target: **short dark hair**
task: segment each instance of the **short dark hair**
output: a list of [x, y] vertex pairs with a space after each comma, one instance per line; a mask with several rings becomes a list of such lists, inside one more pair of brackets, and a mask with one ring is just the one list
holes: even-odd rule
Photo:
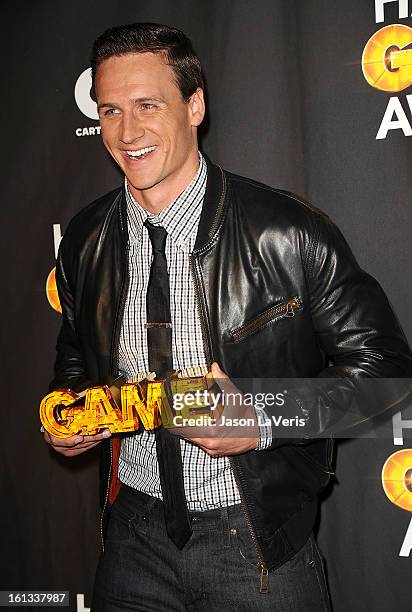
[[204, 81], [202, 69], [199, 58], [194, 51], [190, 39], [180, 30], [164, 25], [152, 23], [135, 23], [133, 24], [121, 25], [108, 29], [96, 39], [93, 45], [91, 59], [92, 81], [92, 97], [96, 100], [95, 89], [95, 79], [98, 66], [105, 60], [111, 57], [134, 53], [163, 53], [167, 64], [171, 66], [174, 72], [177, 85], [184, 100], [188, 101], [192, 94], [199, 88], [204, 88]]

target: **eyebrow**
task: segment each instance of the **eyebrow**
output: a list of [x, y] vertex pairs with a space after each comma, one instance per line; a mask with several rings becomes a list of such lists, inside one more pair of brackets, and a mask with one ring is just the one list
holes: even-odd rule
[[[161, 103], [164, 103], [164, 100], [162, 99], [151, 96], [145, 96], [147, 97], [142, 97], [131, 100], [132, 104], [148, 102], [153, 101]], [[108, 102], [100, 103], [97, 107], [98, 110], [105, 108], [118, 108], [117, 104]]]

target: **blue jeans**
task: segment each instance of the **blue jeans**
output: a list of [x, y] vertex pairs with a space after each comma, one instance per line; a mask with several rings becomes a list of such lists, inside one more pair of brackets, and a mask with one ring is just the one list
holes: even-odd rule
[[185, 611], [224, 612], [322, 612], [330, 609], [321, 556], [312, 535], [297, 554], [277, 570], [269, 572], [269, 593], [260, 593], [260, 571], [257, 567], [257, 554], [249, 533], [241, 505], [192, 515], [193, 534], [183, 550], [178, 550], [168, 537], [164, 525], [162, 503], [152, 497], [139, 493], [123, 485], [119, 495], [112, 509], [106, 540], [105, 551], [101, 556], [96, 575], [92, 607], [92, 612], [144, 611], [163, 612]]

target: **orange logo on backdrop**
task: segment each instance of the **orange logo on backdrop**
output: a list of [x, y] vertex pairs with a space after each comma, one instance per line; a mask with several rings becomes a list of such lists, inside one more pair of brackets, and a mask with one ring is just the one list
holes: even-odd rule
[[401, 24], [393, 24], [384, 27], [374, 33], [366, 44], [362, 57], [362, 69], [366, 80], [373, 87], [380, 90], [390, 92], [399, 92], [412, 85], [412, 49], [407, 49], [412, 43], [412, 28]]
[[384, 465], [382, 471], [382, 482], [385, 493], [390, 501], [394, 504], [403, 509], [412, 512], [412, 449], [402, 449], [389, 456]]
[[46, 285], [46, 293], [48, 301], [52, 308], [56, 311], [60, 313], [62, 312], [56, 284], [56, 280], [55, 276], [56, 268], [54, 267], [49, 274], [47, 278]]

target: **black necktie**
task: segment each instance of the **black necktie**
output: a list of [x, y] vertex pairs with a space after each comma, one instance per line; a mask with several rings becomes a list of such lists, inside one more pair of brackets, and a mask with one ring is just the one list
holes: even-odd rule
[[[171, 321], [169, 280], [165, 250], [167, 232], [164, 228], [154, 226], [147, 219], [145, 225], [148, 230], [152, 246], [153, 255], [146, 297], [148, 353], [150, 370], [156, 372], [158, 380], [173, 368], [172, 353], [172, 328]], [[178, 548], [182, 549], [192, 533], [186, 501], [184, 487], [180, 442], [178, 437], [173, 435], [163, 426], [155, 430], [156, 446], [167, 533]]]

